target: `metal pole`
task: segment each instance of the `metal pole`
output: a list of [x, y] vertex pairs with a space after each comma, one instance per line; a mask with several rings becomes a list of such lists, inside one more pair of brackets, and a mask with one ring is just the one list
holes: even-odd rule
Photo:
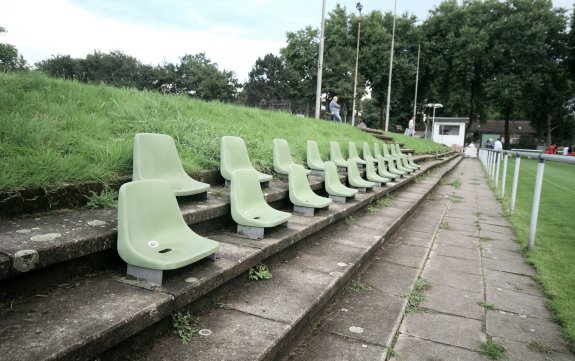
[[[420, 44], [418, 44], [418, 50], [417, 61], [416, 74], [415, 93], [414, 102], [413, 117], [416, 117], [417, 102], [418, 86], [419, 62], [420, 64]], [[415, 125], [415, 121], [414, 119], [414, 123]]]
[[434, 136], [433, 138], [434, 132], [434, 121], [436, 108], [434, 104], [433, 109], [432, 121], [431, 136], [431, 140], [434, 141]]
[[392, 34], [391, 51], [390, 55], [389, 76], [388, 80], [387, 101], [386, 113], [385, 124], [385, 132], [388, 132], [389, 123], [390, 105], [391, 86], [392, 76], [393, 59], [394, 51], [394, 37], [395, 33], [396, 13], [396, 6], [397, 0], [394, 0], [394, 10], [393, 21]]
[[537, 171], [535, 187], [531, 217], [530, 224], [530, 228], [528, 240], [528, 248], [531, 249], [533, 248], [535, 240], [535, 235], [537, 226], [537, 222], [540, 200], [544, 170], [545, 161], [540, 158], [539, 161]]
[[503, 155], [504, 159], [503, 172], [502, 176], [501, 193], [501, 198], [504, 199], [505, 191], [506, 179], [508, 167], [508, 161], [509, 155], [507, 154], [505, 154]]
[[513, 182], [510, 208], [510, 212], [511, 216], [514, 213], [516, 198], [518, 184], [519, 174], [521, 156], [520, 155], [516, 155], [514, 174], [514, 178]]
[[358, 4], [359, 17], [358, 28], [357, 41], [356, 52], [355, 75], [353, 93], [352, 116], [352, 126], [356, 125], [355, 124], [356, 105], [357, 85], [358, 68], [359, 52], [360, 39], [361, 25], [361, 7], [359, 7], [360, 2]]
[[324, 42], [324, 36], [325, 18], [326, 4], [326, 0], [323, 0], [320, 36], [319, 54], [318, 61], [318, 68], [316, 89], [315, 110], [315, 119], [320, 119], [321, 101], [321, 97], [322, 75], [323, 64]]

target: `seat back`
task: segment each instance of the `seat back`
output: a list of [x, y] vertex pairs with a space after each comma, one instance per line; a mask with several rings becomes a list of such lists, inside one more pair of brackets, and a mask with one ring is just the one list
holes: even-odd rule
[[348, 182], [349, 180], [350, 179], [362, 179], [357, 165], [357, 161], [353, 159], [348, 159], [348, 166], [347, 170], [348, 176]]
[[227, 180], [231, 180], [232, 174], [236, 169], [248, 169], [255, 170], [250, 161], [246, 145], [242, 138], [233, 136], [225, 136], [221, 138], [220, 172], [223, 178]]
[[263, 195], [258, 177], [256, 171], [252, 169], [237, 169], [232, 174], [232, 180], [230, 190], [230, 199], [232, 216], [234, 220], [242, 218], [250, 218], [250, 215], [246, 213], [253, 209], [267, 205]]
[[153, 245], [148, 244], [155, 239], [156, 235], [168, 233], [187, 226], [181, 212], [174, 194], [168, 182], [157, 179], [152, 180], [142, 180], [126, 183], [119, 189], [118, 206], [118, 251], [121, 257], [129, 264], [134, 264], [136, 260], [129, 259], [134, 255], [133, 249], [138, 253], [147, 254]]
[[396, 154], [399, 156], [405, 156], [405, 155], [401, 150], [401, 148], [397, 142], [395, 145], [396, 150]]
[[349, 158], [347, 159], [358, 159], [359, 157], [355, 143], [350, 141], [348, 144], [348, 150]]
[[373, 161], [374, 157], [372, 155], [369, 143], [365, 142], [363, 142], [363, 159], [367, 161], [368, 159], [372, 159]]
[[304, 197], [309, 194], [313, 193], [307, 177], [307, 172], [305, 168], [301, 165], [297, 164], [291, 164], [289, 167], [289, 178], [288, 183], [290, 199], [295, 197], [296, 198]]
[[381, 177], [377, 174], [376, 169], [374, 163], [372, 160], [368, 160], [366, 166], [366, 178], [371, 181], [379, 181], [377, 180]]
[[398, 155], [396, 151], [396, 143], [394, 144], [390, 144], [389, 146], [389, 150], [392, 157], [398, 157]]
[[[326, 189], [328, 188], [328, 185], [332, 185], [334, 184], [341, 183], [338, 172], [337, 171], [337, 167], [334, 162], [330, 161], [326, 161], [325, 164], [325, 179], [324, 177]], [[328, 193], [329, 195], [329, 190]]]
[[289, 175], [289, 165], [295, 163], [292, 158], [288, 142], [283, 139], [278, 139], [274, 139], [272, 144], [273, 158], [273, 166], [276, 173], [280, 174]]
[[382, 155], [380, 151], [379, 145], [376, 143], [374, 143], [374, 150], [373, 154], [375, 159], [377, 159]]
[[308, 139], [307, 144], [307, 164], [310, 169], [323, 170], [325, 166], [324, 162], [321, 157], [318, 146], [316, 142]]
[[335, 163], [336, 166], [345, 166], [348, 164], [347, 163], [344, 157], [343, 157], [339, 143], [335, 141], [330, 141], [330, 160]]
[[383, 158], [384, 157], [390, 160], [391, 156], [389, 152], [388, 145], [389, 144], [384, 143], [382, 143]]
[[169, 179], [184, 176], [189, 177], [183, 168], [174, 140], [171, 136], [162, 134], [146, 133], [139, 133], [134, 136], [133, 147], [133, 180], [154, 179]]

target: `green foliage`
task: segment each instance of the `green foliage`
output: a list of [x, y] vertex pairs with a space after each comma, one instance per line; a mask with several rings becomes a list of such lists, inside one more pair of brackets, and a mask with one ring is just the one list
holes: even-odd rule
[[494, 304], [492, 304], [484, 302], [478, 302], [478, 305], [482, 307], [486, 310], [493, 310], [494, 308]]
[[460, 203], [462, 202], [464, 198], [461, 196], [454, 194], [450, 194], [448, 198], [451, 202], [456, 203]]
[[444, 222], [439, 224], [439, 229], [445, 230], [449, 229], [449, 226], [447, 222]]
[[362, 283], [360, 278], [357, 278], [353, 280], [350, 285], [349, 284], [346, 288], [347, 291], [354, 292], [358, 293], [370, 289], [363, 283]]
[[428, 289], [429, 286], [424, 278], [419, 277], [416, 282], [413, 288], [407, 297], [407, 301], [408, 301], [405, 313], [417, 312], [421, 310], [419, 305], [426, 299], [423, 293], [424, 290]]
[[248, 279], [257, 281], [260, 280], [268, 280], [272, 278], [272, 274], [268, 268], [265, 264], [259, 264], [249, 269], [248, 275]]
[[491, 360], [498, 360], [504, 358], [505, 348], [495, 341], [494, 342], [491, 336], [487, 336], [487, 341], [479, 343], [479, 353], [483, 356], [487, 357]]
[[[0, 43], [0, 72], [29, 70], [27, 64], [23, 57], [20, 55], [16, 47], [10, 44]], [[0, 35], [6, 32], [6, 28], [0, 27]]]
[[391, 207], [393, 204], [393, 198], [390, 194], [386, 195], [386, 196], [379, 199], [378, 199], [376, 203], [378, 207]]
[[192, 317], [188, 311], [184, 312], [179, 311], [172, 313], [172, 324], [176, 333], [184, 345], [191, 341], [191, 338], [198, 334], [198, 328], [196, 324], [196, 320]]
[[377, 214], [379, 210], [377, 206], [373, 205], [368, 205], [366, 209], [368, 213], [373, 214]]
[[90, 190], [91, 196], [87, 197], [88, 201], [86, 206], [91, 209], [106, 208], [117, 208], [118, 193], [114, 191], [110, 188], [106, 186], [99, 194]]
[[351, 216], [346, 217], [345, 220], [345, 224], [349, 226], [357, 223], [357, 221], [354, 217], [350, 215]]
[[448, 184], [450, 185], [457, 189], [459, 189], [461, 187], [461, 183], [462, 184], [460, 179], [456, 179], [456, 180]]

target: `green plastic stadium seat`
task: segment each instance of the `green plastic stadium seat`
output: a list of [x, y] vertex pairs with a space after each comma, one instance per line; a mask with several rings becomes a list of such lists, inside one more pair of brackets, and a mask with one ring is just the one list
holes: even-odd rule
[[370, 161], [376, 163], [377, 163], [377, 159], [372, 155], [371, 150], [369, 143], [365, 142], [363, 142], [363, 160], [367, 163]]
[[377, 159], [379, 160], [378, 165], [378, 174], [384, 178], [388, 178], [392, 181], [390, 182], [395, 182], [396, 178], [397, 178], [401, 175], [395, 174], [394, 174], [388, 171], [388, 164], [389, 160], [381, 156]]
[[373, 154], [374, 158], [378, 159], [382, 154], [381, 154], [379, 146], [377, 143], [374, 143], [374, 150]]
[[366, 166], [366, 176], [367, 180], [375, 183], [377, 184], [375, 185], [380, 187], [385, 185], [386, 183], [390, 183], [391, 179], [378, 175], [374, 164], [375, 163], [370, 160], [368, 160]]
[[390, 165], [392, 165], [399, 171], [403, 172], [405, 173], [401, 175], [405, 175], [410, 173], [414, 170], [410, 168], [409, 169], [404, 167], [401, 158], [396, 152], [395, 144], [390, 144], [388, 145], [384, 144], [384, 149], [389, 148], [389, 152], [388, 152], [390, 161]]
[[348, 181], [351, 186], [358, 189], [361, 192], [365, 192], [369, 189], [373, 188], [376, 184], [374, 182], [366, 181], [360, 176], [356, 161], [352, 159], [348, 159]]
[[421, 169], [421, 166], [416, 163], [415, 162], [413, 158], [412, 154], [408, 154], [408, 160], [410, 164], [411, 165], [415, 167], [417, 167], [418, 170]]
[[258, 239], [263, 238], [264, 232], [264, 228], [270, 228], [287, 223], [288, 220], [292, 215], [289, 213], [277, 210], [267, 204], [262, 193], [259, 183], [258, 175], [256, 171], [252, 169], [238, 169], [232, 173], [232, 179], [230, 191], [231, 214], [233, 219], [238, 225], [238, 232], [254, 239]]
[[175, 196], [168, 182], [163, 180], [140, 180], [123, 184], [119, 191], [118, 206], [118, 235], [117, 244], [119, 256], [128, 264], [128, 274], [136, 277], [145, 279], [152, 284], [161, 285], [162, 281], [162, 271], [175, 269], [183, 267], [209, 256], [215, 257], [219, 249], [219, 243], [198, 235], [188, 227], [182, 215]]
[[387, 161], [388, 169], [390, 173], [398, 175], [402, 177], [408, 174], [408, 172], [401, 170], [396, 167], [396, 160], [394, 159], [387, 159]]
[[267, 174], [261, 173], [254, 169], [250, 161], [246, 146], [244, 141], [242, 138], [233, 136], [224, 136], [221, 140], [220, 172], [222, 176], [226, 181], [226, 186], [229, 186], [232, 179], [232, 174], [235, 170], [242, 169], [247, 169], [255, 171], [259, 182], [265, 186], [269, 186], [269, 182], [272, 180], [272, 176]]
[[335, 141], [330, 141], [330, 160], [338, 167], [342, 167], [347, 168], [347, 162], [343, 156], [342, 155], [339, 143]]
[[206, 198], [210, 185], [192, 179], [184, 170], [179, 157], [175, 143], [172, 137], [163, 134], [145, 133], [139, 133], [135, 135], [133, 143], [133, 180], [160, 179], [167, 181], [170, 185], [173, 191], [176, 196], [185, 196], [203, 194]]
[[323, 176], [325, 164], [321, 157], [318, 146], [316, 142], [308, 139], [307, 144], [307, 165], [311, 170], [312, 174], [319, 175]]
[[359, 157], [355, 143], [350, 141], [348, 144], [348, 156], [349, 154], [348, 160], [350, 159], [355, 160], [357, 164], [365, 165], [366, 163], [364, 160]]
[[[273, 157], [273, 161], [274, 171], [279, 174], [287, 176], [289, 175], [289, 166], [292, 164], [296, 164], [293, 160], [291, 154], [288, 142], [283, 139], [274, 139], [272, 145]], [[310, 170], [306, 170], [306, 174], [311, 172]]]
[[328, 207], [332, 200], [328, 198], [320, 196], [314, 193], [310, 186], [306, 172], [303, 166], [296, 164], [292, 164], [289, 168], [289, 199], [294, 205], [294, 212], [307, 216], [313, 216], [315, 208], [324, 208]]
[[402, 160], [404, 167], [409, 169], [418, 170], [421, 168], [421, 167], [414, 163], [410, 155], [407, 155], [402, 152], [400, 147], [398, 143], [395, 144], [396, 149], [396, 153]]
[[346, 203], [347, 198], [351, 198], [355, 196], [358, 191], [357, 189], [349, 188], [342, 184], [339, 177], [335, 163], [331, 161], [325, 161], [325, 189], [328, 194], [330, 198], [337, 202]]

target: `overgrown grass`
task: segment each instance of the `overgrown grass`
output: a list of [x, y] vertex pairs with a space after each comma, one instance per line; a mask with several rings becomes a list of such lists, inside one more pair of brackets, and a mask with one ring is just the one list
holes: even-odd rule
[[[575, 240], [573, 236], [575, 230], [572, 210], [575, 203], [575, 191], [573, 180], [575, 173], [575, 166], [560, 163], [546, 162], [535, 241], [534, 249], [526, 252], [527, 260], [537, 267], [538, 279], [550, 297], [549, 306], [554, 310], [557, 320], [564, 328], [565, 333], [571, 342], [571, 348], [575, 351]], [[533, 199], [537, 160], [524, 158], [521, 162], [520, 174], [515, 211], [510, 220], [523, 247], [527, 246], [530, 218]], [[509, 162], [509, 166], [504, 203], [504, 208], [508, 209], [513, 179], [513, 174], [515, 162]]]
[[[298, 117], [287, 113], [273, 112], [233, 105], [195, 100], [184, 96], [163, 95], [159, 93], [115, 88], [102, 85], [88, 85], [77, 82], [49, 78], [39, 73], [0, 73], [0, 191], [11, 191], [29, 187], [56, 188], [68, 183], [83, 181], [94, 181], [106, 183], [113, 179], [131, 174], [133, 136], [139, 132], [156, 132], [174, 136], [185, 171], [218, 170], [221, 137], [225, 135], [241, 136], [246, 142], [252, 163], [261, 171], [272, 172], [272, 139], [285, 138], [289, 143], [294, 160], [301, 163], [305, 161], [306, 139], [316, 140], [323, 158], [327, 160], [330, 140], [338, 141], [345, 157], [348, 141], [355, 141], [359, 148], [364, 141], [372, 144], [380, 140], [349, 125]], [[418, 153], [440, 152], [448, 149], [432, 142], [389, 133], [393, 137]]]

